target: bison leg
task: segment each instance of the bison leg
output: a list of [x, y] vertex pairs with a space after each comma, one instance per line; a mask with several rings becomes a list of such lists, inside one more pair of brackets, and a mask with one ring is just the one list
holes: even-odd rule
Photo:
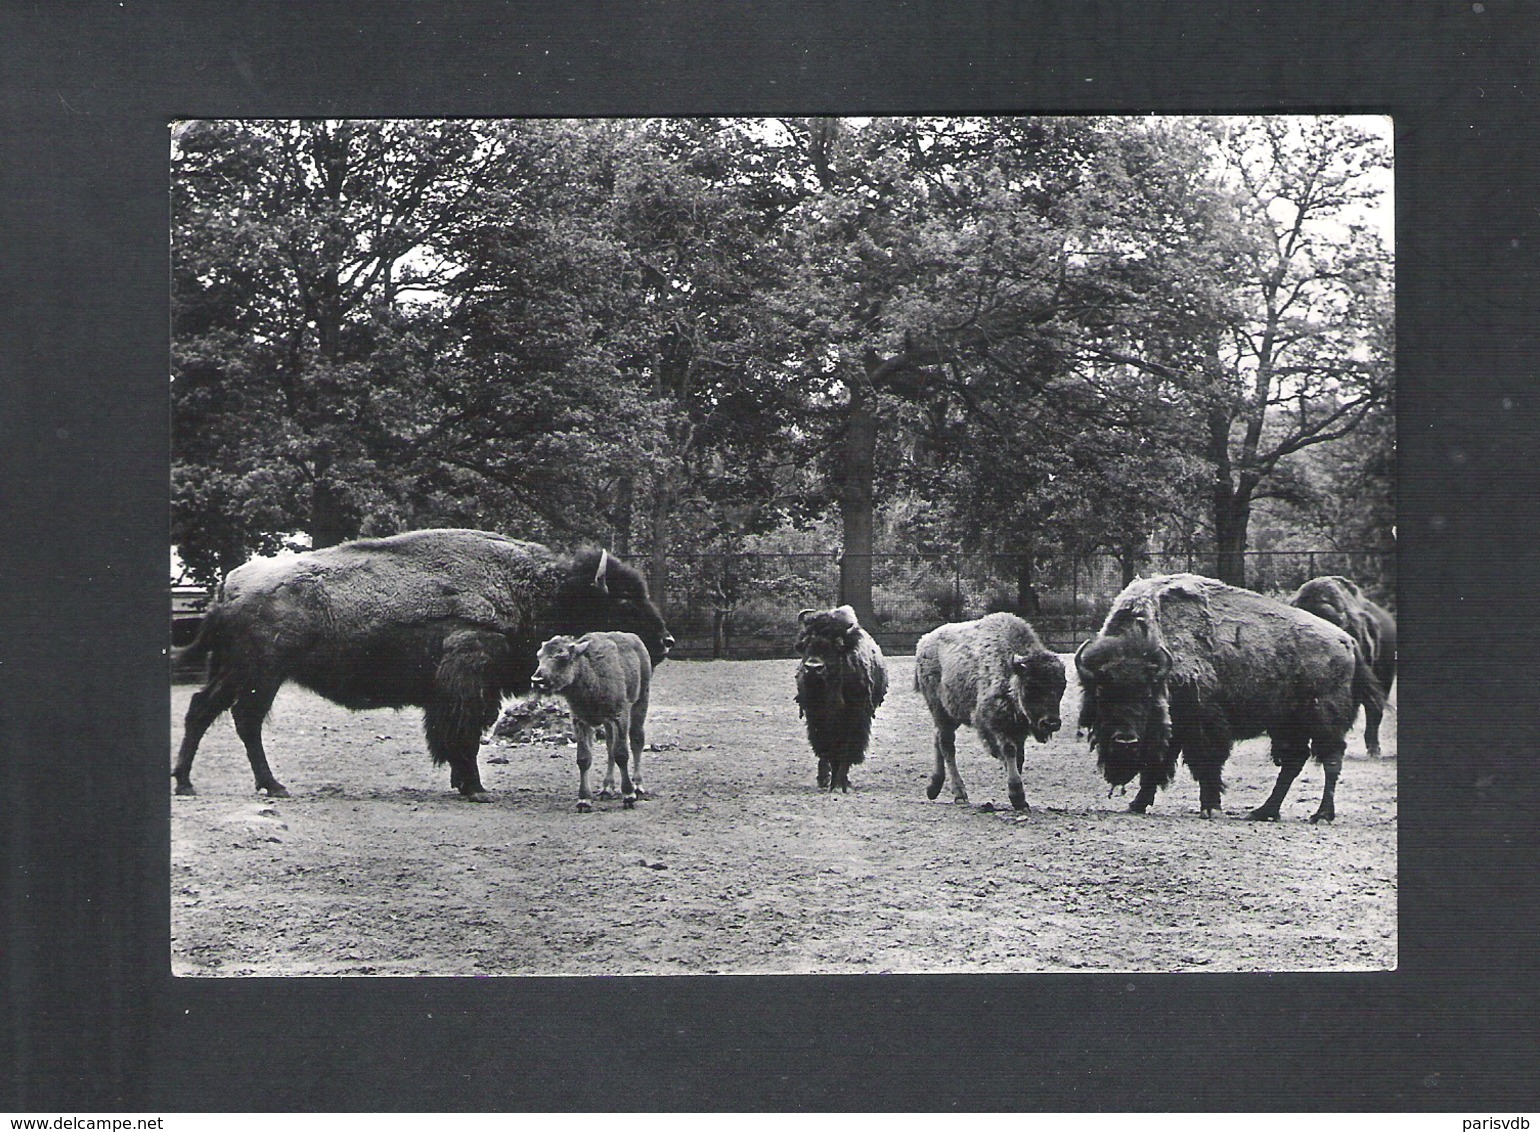
[[1273, 790], [1267, 800], [1248, 814], [1248, 821], [1277, 821], [1280, 817], [1281, 805], [1308, 758], [1308, 742], [1304, 738], [1293, 736], [1281, 738], [1275, 736], [1272, 745], [1273, 758], [1280, 768]]
[[262, 741], [262, 727], [279, 687], [279, 681], [252, 682], [239, 693], [230, 711], [238, 734], [245, 746], [257, 789], [273, 797], [289, 797], [288, 791], [274, 776], [267, 761]]
[[1166, 780], [1161, 770], [1143, 770], [1140, 775], [1140, 786], [1135, 798], [1128, 806], [1129, 812], [1144, 814], [1155, 799], [1159, 787]]
[[222, 672], [209, 682], [207, 686], [192, 696], [185, 718], [183, 738], [173, 772], [176, 795], [191, 795], [196, 793], [190, 781], [190, 773], [199, 743], [214, 720], [234, 703], [237, 692], [236, 681]]
[[481, 782], [477, 762], [482, 732], [496, 719], [500, 705], [497, 677], [498, 666], [506, 659], [508, 643], [500, 634], [464, 629], [449, 635], [434, 677], [433, 693], [424, 710], [424, 729], [429, 750], [435, 764], [448, 763], [451, 769], [451, 786], [472, 802], [490, 802]]
[[1005, 770], [1008, 795], [1013, 809], [1021, 811], [1030, 809], [1025, 797], [1021, 773], [1022, 759], [1019, 742], [1004, 736], [998, 736], [986, 729], [983, 736], [993, 756], [1001, 762]]
[[848, 777], [851, 764], [849, 760], [831, 760], [831, 783], [830, 787], [831, 793], [836, 786], [843, 793], [848, 793], [850, 787]]
[[1379, 728], [1384, 714], [1383, 707], [1365, 703], [1364, 707], [1365, 723], [1365, 731], [1364, 736], [1367, 755], [1372, 758], [1378, 758], [1381, 753], [1379, 738]]
[[950, 776], [955, 803], [964, 804], [968, 802], [967, 791], [957, 768], [955, 745], [956, 727], [948, 722], [937, 720], [935, 725], [934, 746], [935, 764], [933, 774], [927, 788], [927, 797], [932, 800], [938, 796], [945, 781]]
[[1312, 739], [1312, 752], [1322, 765], [1325, 775], [1322, 797], [1317, 811], [1310, 819], [1312, 823], [1332, 822], [1335, 816], [1334, 801], [1335, 787], [1341, 772], [1345, 743], [1342, 738], [1330, 739]]
[[[631, 707], [629, 714], [628, 744], [631, 769], [632, 794], [633, 800], [645, 797], [641, 776], [642, 750], [645, 745], [645, 716], [648, 703], [643, 699]], [[627, 751], [622, 748], [619, 759], [613, 752], [609, 758], [604, 779], [598, 796], [601, 800], [614, 797], [615, 773], [617, 762], [624, 768]]]
[[832, 761], [827, 757], [819, 757], [817, 784], [820, 789], [830, 789], [832, 781]]
[[606, 779], [618, 767], [620, 774], [623, 805], [626, 809], [634, 808], [636, 797], [635, 787], [628, 766], [629, 744], [629, 729], [627, 716], [623, 715], [617, 720], [605, 724], [608, 752], [609, 766]]
[[578, 812], [590, 812], [592, 808], [592, 798], [588, 781], [592, 760], [592, 729], [587, 725], [574, 719], [573, 726], [577, 747], [576, 761], [579, 774], [579, 788], [576, 808]]
[[645, 797], [642, 782], [642, 753], [645, 746], [645, 722], [648, 705], [647, 697], [645, 695], [632, 707], [630, 717], [630, 747], [632, 763], [631, 774], [636, 798], [640, 799]]

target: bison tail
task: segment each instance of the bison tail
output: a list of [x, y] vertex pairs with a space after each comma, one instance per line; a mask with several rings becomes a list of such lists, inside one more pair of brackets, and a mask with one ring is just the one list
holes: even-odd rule
[[170, 650], [171, 661], [175, 668], [196, 663], [205, 659], [216, 647], [220, 633], [219, 608], [215, 606], [207, 611], [200, 621], [197, 633], [193, 640], [185, 646], [175, 647]]
[[1355, 702], [1366, 707], [1372, 707], [1383, 711], [1386, 705], [1387, 695], [1375, 674], [1369, 660], [1355, 643], [1355, 662], [1353, 678], [1353, 693]]

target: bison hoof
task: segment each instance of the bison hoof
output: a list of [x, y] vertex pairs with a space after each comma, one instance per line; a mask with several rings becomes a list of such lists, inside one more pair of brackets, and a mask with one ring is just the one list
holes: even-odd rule
[[597, 793], [596, 797], [601, 800], [610, 800], [615, 796], [612, 790], [607, 788], [603, 788]]
[[493, 801], [491, 795], [484, 791], [477, 790], [463, 794], [466, 801], [472, 803], [489, 803]]
[[623, 797], [623, 808], [629, 810], [635, 808], [636, 798], [633, 796]]
[[265, 793], [266, 797], [274, 798], [287, 798], [291, 796], [288, 790], [280, 784], [275, 783], [270, 786], [264, 788], [259, 786], [258, 793]]
[[927, 784], [926, 795], [929, 800], [935, 800], [938, 796], [944, 784], [944, 779], [934, 779]]
[[1279, 814], [1276, 810], [1272, 810], [1265, 807], [1260, 807], [1250, 812], [1247, 816], [1247, 820], [1252, 821], [1279, 821]]
[[577, 812], [582, 813], [587, 813], [592, 811], [592, 802], [585, 799], [577, 801], [576, 808]]
[[1311, 816], [1310, 820], [1312, 824], [1321, 822], [1330, 823], [1334, 822], [1334, 812], [1318, 812]]
[[196, 791], [191, 783], [178, 783], [174, 789], [174, 794], [178, 795], [187, 796], [195, 795]]
[[1150, 803], [1138, 801], [1137, 799], [1128, 805], [1127, 812], [1141, 814], [1146, 813]]

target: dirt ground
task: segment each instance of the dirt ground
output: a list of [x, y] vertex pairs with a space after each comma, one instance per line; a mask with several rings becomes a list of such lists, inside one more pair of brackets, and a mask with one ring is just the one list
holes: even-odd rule
[[[1395, 710], [1382, 725], [1383, 759], [1365, 758], [1360, 724], [1350, 737], [1334, 825], [1310, 825], [1323, 777], [1314, 763], [1298, 778], [1278, 824], [1239, 820], [1268, 793], [1275, 773], [1263, 738], [1238, 745], [1227, 768], [1226, 819], [1200, 820], [1197, 787], [1184, 767], [1146, 816], [1124, 812], [1131, 795], [1110, 797], [1084, 741], [1073, 736], [1079, 696], [1073, 673], [1063, 707], [1066, 729], [1045, 746], [1029, 742], [1024, 777], [1031, 814], [1010, 812], [1002, 773], [967, 728], [958, 734], [958, 763], [974, 805], [924, 798], [932, 761], [930, 719], [912, 684], [912, 657], [890, 657], [892, 689], [875, 722], [872, 749], [847, 795], [822, 793], [792, 696], [794, 661], [666, 662], [655, 675], [643, 779], [650, 796], [629, 812], [615, 799], [578, 815], [573, 747], [485, 744], [481, 771], [494, 803], [466, 804], [425, 754], [418, 711], [350, 713], [291, 685], [281, 692], [266, 731], [270, 763], [294, 797], [269, 800], [253, 793], [249, 767], [227, 716], [208, 732], [193, 772], [198, 796], [172, 798], [172, 971], [178, 975], [498, 975], [1112, 971], [1257, 971], [1389, 969], [1397, 965]], [[193, 686], [172, 689], [175, 743]]]

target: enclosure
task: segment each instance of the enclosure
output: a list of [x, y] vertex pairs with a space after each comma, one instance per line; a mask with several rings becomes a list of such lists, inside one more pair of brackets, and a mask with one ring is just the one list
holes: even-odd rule
[[[932, 733], [906, 657], [892, 658], [893, 691], [877, 715], [871, 753], [846, 795], [821, 793], [793, 699], [792, 661], [668, 661], [657, 670], [644, 768], [650, 797], [626, 812], [618, 799], [578, 815], [573, 750], [567, 745], [483, 746], [483, 779], [496, 798], [490, 806], [464, 803], [427, 759], [417, 711], [350, 713], [291, 686], [281, 693], [267, 732], [270, 759], [295, 796], [271, 801], [254, 795], [246, 759], [228, 722], [210, 730], [194, 772], [200, 794], [172, 799], [172, 971], [179, 975], [478, 975], [1116, 971], [1380, 970], [1397, 964], [1397, 817], [1395, 713], [1385, 719], [1385, 759], [1365, 759], [1359, 728], [1350, 736], [1335, 825], [1309, 824], [1323, 778], [1313, 763], [1300, 777], [1277, 825], [1236, 817], [1264, 797], [1275, 775], [1263, 739], [1238, 745], [1228, 768], [1227, 818], [1199, 819], [1196, 787], [1184, 770], [1145, 817], [1124, 813], [1127, 798], [1109, 795], [1085, 743], [1072, 732], [1079, 696], [1073, 676], [1063, 705], [1067, 728], [1046, 745], [1029, 744], [1024, 777], [1031, 814], [1010, 812], [1000, 771], [965, 728], [959, 739], [959, 764], [976, 806], [925, 801]], [[179, 721], [192, 689], [173, 688], [173, 715]]]

